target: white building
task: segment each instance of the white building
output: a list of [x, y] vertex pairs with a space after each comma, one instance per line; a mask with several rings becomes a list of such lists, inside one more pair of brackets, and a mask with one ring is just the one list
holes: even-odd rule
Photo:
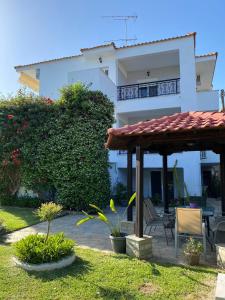
[[[16, 66], [16, 70], [20, 75], [19, 81], [41, 95], [55, 99], [59, 97], [59, 90], [62, 86], [79, 81], [90, 84], [92, 90], [100, 90], [107, 95], [114, 102], [116, 123], [117, 127], [178, 112], [193, 111], [217, 111], [219, 107], [219, 98], [218, 91], [213, 90], [212, 83], [218, 53], [213, 53], [197, 56], [195, 52], [196, 33], [190, 33], [183, 36], [170, 38], [128, 46], [118, 47], [113, 43], [81, 49], [81, 55], [60, 58], [26, 65]], [[202, 185], [208, 183], [203, 181], [203, 173], [206, 181], [212, 171], [212, 166], [216, 166], [219, 161], [218, 156], [211, 152], [191, 152], [171, 155], [168, 160], [168, 167], [172, 168], [177, 158], [180, 177], [185, 181], [191, 195], [201, 195]], [[160, 155], [146, 154], [144, 162], [144, 196], [161, 195], [161, 169], [162, 163]], [[113, 185], [118, 182], [126, 183], [126, 155], [117, 151], [111, 151], [109, 157], [111, 166], [110, 171]], [[173, 185], [173, 172], [170, 173], [171, 194], [175, 193]]]

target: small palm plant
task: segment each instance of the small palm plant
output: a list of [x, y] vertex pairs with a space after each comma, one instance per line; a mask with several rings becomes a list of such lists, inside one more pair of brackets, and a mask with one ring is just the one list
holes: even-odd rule
[[121, 237], [122, 235], [120, 228], [120, 223], [124, 218], [127, 211], [128, 207], [132, 204], [136, 197], [136, 193], [134, 193], [129, 200], [126, 208], [121, 216], [119, 214], [115, 207], [114, 201], [112, 198], [110, 201], [110, 207], [111, 211], [117, 215], [117, 221], [118, 222], [114, 223], [107, 218], [102, 209], [93, 204], [89, 204], [92, 208], [96, 209], [97, 215], [98, 216], [93, 216], [83, 211], [82, 211], [85, 216], [84, 218], [77, 221], [75, 225], [79, 226], [84, 223], [91, 220], [98, 220], [102, 222], [107, 225], [112, 236], [117, 237]]
[[63, 207], [61, 205], [51, 202], [47, 203], [44, 203], [39, 207], [37, 211], [37, 215], [38, 215], [41, 221], [47, 221], [48, 223], [47, 232], [45, 240], [45, 243], [48, 239], [50, 230], [50, 225], [52, 221], [61, 211]]

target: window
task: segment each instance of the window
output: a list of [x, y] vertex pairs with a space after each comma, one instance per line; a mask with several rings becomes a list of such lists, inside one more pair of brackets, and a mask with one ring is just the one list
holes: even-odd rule
[[147, 87], [140, 87], [139, 90], [139, 97], [142, 98], [149, 96], [147, 94]]
[[200, 154], [200, 159], [202, 160], [207, 158], [206, 153], [206, 151], [201, 151]]
[[36, 69], [36, 79], [39, 80], [40, 78], [40, 69], [38, 69], [40, 68]]
[[149, 86], [149, 97], [153, 97], [157, 96], [158, 92], [157, 93], [158, 88], [157, 85], [152, 85], [154, 86]]
[[197, 85], [201, 85], [201, 76], [199, 75], [197, 75], [196, 80]]
[[104, 75], [109, 76], [109, 68], [102, 68], [102, 71], [106, 74]]

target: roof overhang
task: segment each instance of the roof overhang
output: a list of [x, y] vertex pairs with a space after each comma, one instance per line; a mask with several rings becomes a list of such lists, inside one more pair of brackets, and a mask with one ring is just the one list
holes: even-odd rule
[[80, 50], [84, 57], [96, 57], [100, 56], [104, 54], [105, 55], [109, 55], [114, 54], [116, 49], [114, 43], [109, 43], [111, 44], [102, 45], [90, 48], [83, 48]]
[[126, 150], [135, 151], [136, 146], [140, 145], [143, 150], [147, 150], [153, 153], [165, 153], [170, 154], [178, 152], [187, 151], [212, 150], [218, 153], [225, 150], [225, 112], [189, 112], [185, 113], [178, 113], [173, 115], [134, 124], [125, 126], [120, 128], [110, 128], [108, 131], [108, 139], [105, 147], [111, 150]]

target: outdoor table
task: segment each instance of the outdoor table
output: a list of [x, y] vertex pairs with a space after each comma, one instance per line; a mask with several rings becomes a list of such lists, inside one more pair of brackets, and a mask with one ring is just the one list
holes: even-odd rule
[[209, 218], [214, 216], [214, 208], [212, 207], [206, 207], [202, 208], [202, 215], [204, 220], [205, 218], [207, 230], [207, 235], [210, 236], [210, 225]]

